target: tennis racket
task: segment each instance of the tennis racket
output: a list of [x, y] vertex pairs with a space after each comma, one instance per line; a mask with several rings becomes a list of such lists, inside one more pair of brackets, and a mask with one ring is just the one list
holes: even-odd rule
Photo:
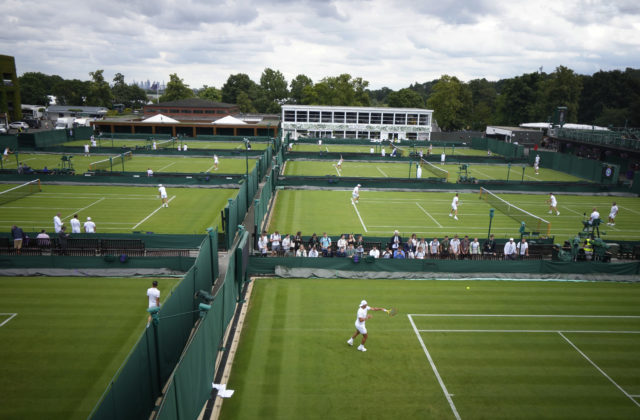
[[392, 317], [396, 315], [398, 312], [396, 308], [391, 308], [389, 309], [384, 309], [384, 311], [388, 313], [388, 315]]

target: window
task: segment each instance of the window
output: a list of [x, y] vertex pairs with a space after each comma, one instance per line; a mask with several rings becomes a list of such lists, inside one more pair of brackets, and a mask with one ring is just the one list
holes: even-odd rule
[[356, 132], [354, 131], [346, 131], [345, 134], [345, 138], [356, 138]]
[[204, 113], [209, 114], [214, 114], [215, 112], [215, 110], [209, 109], [204, 111], [206, 112]]
[[357, 134], [357, 138], [360, 139], [368, 139], [369, 135], [369, 132], [367, 131], [358, 131]]
[[404, 114], [398, 113], [400, 114], [395, 114], [395, 124], [398, 125], [405, 125], [406, 123], [406, 114]]
[[333, 138], [344, 138], [344, 131], [333, 131]]
[[409, 140], [417, 140], [417, 133], [407, 132], [406, 134], [406, 138]]
[[284, 113], [284, 121], [287, 122], [295, 122], [295, 111], [291, 110], [285, 110]]
[[418, 123], [418, 114], [408, 114], [407, 117], [407, 125], [417, 125]]
[[307, 122], [307, 112], [306, 110], [304, 111], [296, 111], [296, 121], [299, 122]]
[[309, 111], [309, 122], [319, 122], [320, 120], [320, 112], [318, 111]]
[[193, 110], [193, 113], [196, 114], [203, 114], [203, 110], [199, 110], [195, 109], [197, 110]]
[[192, 110], [188, 109], [184, 109], [183, 108], [182, 113], [187, 114], [193, 113], [192, 112]]
[[172, 113], [180, 113], [180, 110], [178, 109], [170, 109], [169, 112]]
[[156, 112], [156, 110], [152, 108], [148, 108], [147, 107], [146, 112], [151, 113]]
[[347, 112], [346, 115], [346, 122], [349, 123], [353, 124], [357, 122], [357, 113], [355, 112]]
[[345, 119], [345, 113], [343, 112], [334, 112], [334, 123], [344, 123]]
[[371, 115], [367, 112], [361, 112], [359, 113], [358, 114], [358, 123], [361, 124], [368, 124], [369, 122], [369, 115]]
[[217, 111], [216, 109], [216, 113], [219, 114], [226, 114], [225, 110], [218, 109]]
[[326, 123], [331, 123], [332, 121], [332, 113], [330, 112], [325, 111], [321, 112], [321, 122]]
[[420, 114], [419, 117], [419, 125], [430, 125], [429, 118], [429, 114]]
[[373, 124], [380, 124], [381, 122], [381, 118], [382, 114], [380, 113], [371, 113], [370, 123]]
[[370, 138], [373, 139], [380, 139], [380, 132], [370, 132]]
[[393, 124], [394, 120], [394, 115], [391, 113], [384, 113], [383, 116], [383, 124]]

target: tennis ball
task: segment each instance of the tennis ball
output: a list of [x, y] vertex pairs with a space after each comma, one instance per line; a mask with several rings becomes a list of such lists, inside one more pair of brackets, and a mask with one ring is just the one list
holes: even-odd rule
[[468, 290], [470, 290], [470, 287], [468, 286], [465, 288]]

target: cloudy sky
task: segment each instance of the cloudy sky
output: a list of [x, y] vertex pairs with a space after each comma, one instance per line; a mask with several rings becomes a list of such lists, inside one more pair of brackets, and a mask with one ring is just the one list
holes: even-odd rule
[[3, 22], [0, 28], [0, 54], [15, 55], [18, 74], [34, 71], [87, 80], [91, 70], [103, 69], [109, 82], [118, 71], [128, 80], [168, 80], [169, 73], [177, 73], [190, 87], [222, 86], [230, 74], [246, 73], [257, 83], [264, 68], [280, 70], [289, 81], [299, 74], [305, 74], [315, 82], [325, 77], [346, 73], [368, 80], [371, 88], [403, 88], [414, 82], [430, 81], [444, 74], [454, 75], [465, 81], [482, 77], [494, 80], [536, 71], [541, 67], [549, 73], [562, 64], [582, 74], [591, 74], [600, 70], [640, 68], [640, 2], [636, 0], [566, 0], [562, 1], [492, 0], [354, 0], [334, 1], [312, 0], [213, 1], [201, 0], [66, 0], [0, 0]]

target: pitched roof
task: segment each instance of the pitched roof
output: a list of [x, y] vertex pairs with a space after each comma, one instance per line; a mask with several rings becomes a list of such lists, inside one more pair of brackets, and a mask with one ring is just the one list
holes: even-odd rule
[[212, 122], [212, 124], [229, 125], [246, 125], [247, 123], [239, 119], [235, 118], [232, 116], [226, 116], [224, 117]]
[[190, 107], [197, 108], [229, 108], [236, 107], [236, 105], [227, 103], [217, 102], [199, 98], [189, 98], [185, 99], [173, 101], [163, 102], [156, 104], [149, 104], [148, 106], [178, 107], [186, 108]]
[[153, 116], [142, 121], [142, 122], [155, 123], [177, 123], [180, 122], [172, 118], [166, 116], [162, 114], [157, 114]]

